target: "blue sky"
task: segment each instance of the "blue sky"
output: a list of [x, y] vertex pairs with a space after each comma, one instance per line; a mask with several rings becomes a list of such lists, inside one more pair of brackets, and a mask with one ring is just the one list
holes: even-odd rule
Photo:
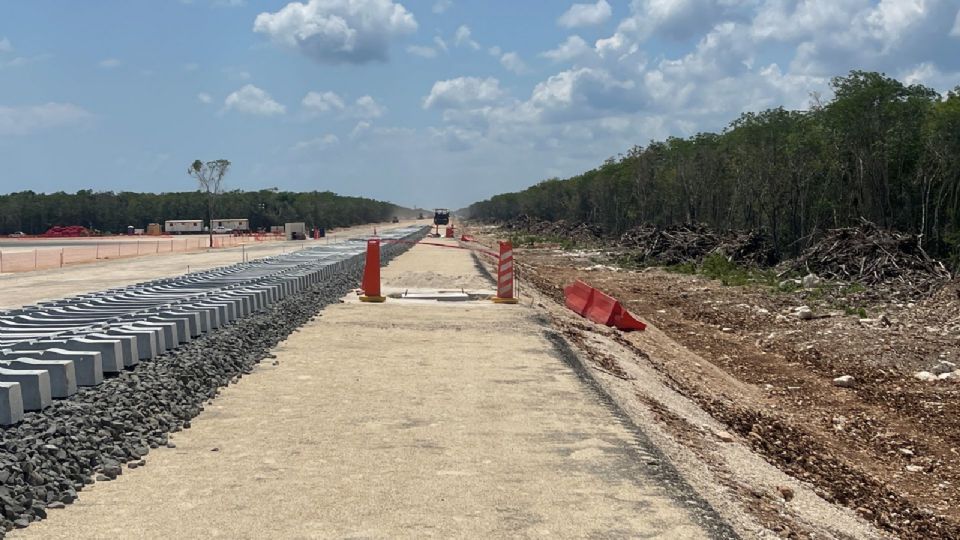
[[329, 190], [390, 200], [405, 205], [458, 207], [500, 192], [519, 189], [546, 178], [579, 173], [638, 143], [721, 128], [743, 111], [778, 106], [806, 108], [812, 91], [829, 96], [828, 79], [852, 69], [876, 70], [944, 92], [960, 83], [960, 0], [601, 0], [581, 4], [564, 0], [304, 0], [300, 2], [240, 0], [93, 0], [81, 3], [74, 0], [0, 0], [0, 192], [78, 190], [183, 191], [196, 187], [184, 171], [191, 160], [227, 158], [235, 164], [227, 180], [229, 189]]

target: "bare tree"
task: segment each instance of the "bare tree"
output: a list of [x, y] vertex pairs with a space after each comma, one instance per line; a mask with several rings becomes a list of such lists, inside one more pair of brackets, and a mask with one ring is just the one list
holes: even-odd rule
[[207, 192], [207, 218], [210, 243], [210, 247], [213, 247], [213, 235], [212, 214], [215, 197], [223, 192], [223, 180], [231, 164], [229, 160], [221, 159], [205, 162], [196, 159], [190, 166], [187, 171], [189, 175], [197, 180], [201, 190]]

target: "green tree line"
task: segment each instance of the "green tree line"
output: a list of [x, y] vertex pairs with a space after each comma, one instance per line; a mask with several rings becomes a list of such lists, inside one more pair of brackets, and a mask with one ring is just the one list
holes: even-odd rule
[[[21, 231], [30, 234], [39, 234], [56, 225], [81, 225], [90, 229], [116, 233], [124, 231], [128, 225], [143, 229], [148, 223], [162, 223], [167, 220], [186, 219], [206, 220], [207, 198], [205, 193], [196, 192], [163, 193], [103, 192], [84, 190], [72, 194], [61, 192], [46, 194], [24, 191], [0, 196], [0, 235]], [[229, 191], [217, 196], [214, 205], [214, 219], [247, 218], [253, 230], [291, 222], [305, 222], [310, 226], [332, 228], [387, 220], [398, 211], [394, 204], [365, 198], [341, 196], [330, 192], [285, 192], [270, 189], [258, 191]]]
[[615, 235], [643, 222], [663, 225], [697, 221], [719, 228], [763, 230], [768, 233], [780, 257], [796, 255], [821, 230], [857, 224], [862, 217], [887, 228], [919, 234], [924, 249], [938, 256], [960, 260], [960, 85], [944, 97], [931, 88], [916, 84], [907, 84], [879, 73], [856, 71], [830, 81], [835, 96], [826, 104], [815, 101], [808, 111], [793, 111], [780, 108], [742, 114], [720, 133], [701, 133], [688, 138], [672, 138], [632, 148], [627, 154], [608, 159], [601, 167], [565, 180], [549, 179], [521, 192], [498, 195], [470, 206], [467, 212], [476, 219], [507, 220], [521, 214], [544, 219], [596, 223]]

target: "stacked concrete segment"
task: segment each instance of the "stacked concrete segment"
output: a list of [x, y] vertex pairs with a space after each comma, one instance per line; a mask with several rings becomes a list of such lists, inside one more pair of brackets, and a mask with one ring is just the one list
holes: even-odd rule
[[[43, 409], [54, 398], [68, 398], [76, 392], [78, 386], [95, 386], [111, 375], [175, 349], [202, 335], [264, 310], [288, 296], [296, 294], [337, 274], [362, 268], [365, 261], [366, 239], [358, 238], [341, 243], [317, 245], [295, 252], [230, 266], [42, 303], [0, 313], [0, 426], [20, 422], [25, 411]], [[382, 249], [386, 256], [392, 255], [403, 243], [423, 237], [424, 227], [409, 227], [384, 233]]]

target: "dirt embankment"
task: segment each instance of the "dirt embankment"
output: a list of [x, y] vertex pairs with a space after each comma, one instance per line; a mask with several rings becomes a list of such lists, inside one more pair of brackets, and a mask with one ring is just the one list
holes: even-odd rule
[[[818, 283], [815, 287], [727, 286], [701, 276], [677, 274], [657, 269], [633, 270], [616, 267], [623, 254], [598, 251], [566, 251], [538, 245], [517, 250], [521, 276], [542, 293], [562, 301], [561, 288], [579, 277], [620, 299], [633, 311], [711, 364], [692, 366], [666, 356], [654, 359], [658, 369], [679, 392], [693, 400], [753, 450], [791, 476], [812, 487], [821, 499], [853, 510], [865, 520], [901, 538], [960, 538], [960, 518], [951, 510], [960, 504], [960, 373], [945, 375], [960, 364], [960, 285], [921, 251], [891, 251], [890, 244], [846, 231], [808, 256], [804, 270], [816, 263], [834, 265], [834, 278], [876, 278], [872, 285]], [[836, 261], [843, 250], [865, 260], [855, 268]], [[608, 358], [600, 368], [616, 376], [617, 366]], [[869, 259], [877, 251], [888, 253], [882, 260]], [[853, 381], [834, 381], [845, 374]]]

